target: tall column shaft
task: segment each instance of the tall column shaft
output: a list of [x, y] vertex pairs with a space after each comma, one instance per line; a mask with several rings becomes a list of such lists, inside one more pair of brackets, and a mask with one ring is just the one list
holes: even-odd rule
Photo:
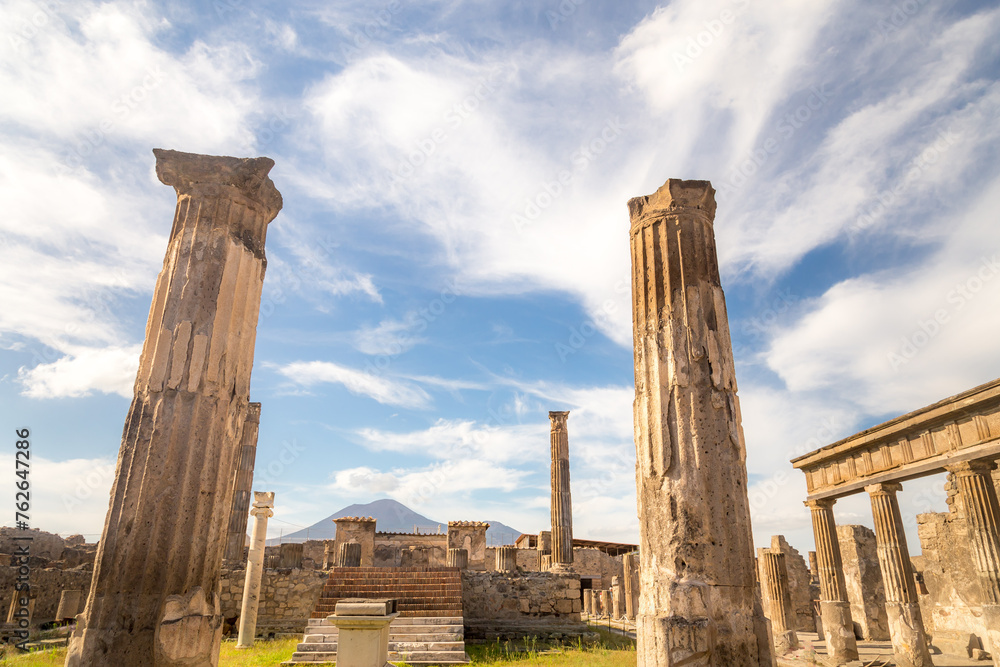
[[776, 646], [780, 652], [785, 652], [798, 646], [797, 636], [794, 630], [795, 622], [793, 617], [786, 562], [784, 553], [767, 550], [762, 550], [760, 555], [761, 561], [762, 587], [766, 589], [769, 602], [770, 618]]
[[255, 498], [251, 512], [254, 518], [252, 541], [248, 556], [248, 561], [246, 570], [238, 636], [237, 648], [249, 648], [253, 645], [256, 632], [256, 625], [260, 601], [261, 581], [264, 567], [267, 521], [273, 514], [274, 492], [254, 492]]
[[857, 660], [859, 656], [844, 573], [843, 563], [833, 510], [834, 500], [807, 500], [806, 505], [810, 508], [816, 549], [816, 574], [819, 580], [820, 592], [820, 616], [830, 655], [839, 664]]
[[895, 659], [900, 667], [933, 667], [928, 649], [928, 640], [923, 624], [912, 568], [896, 494], [902, 487], [897, 483], [882, 483], [865, 487], [871, 498], [879, 562], [886, 596], [886, 608]]
[[715, 211], [714, 191], [709, 182], [670, 180], [654, 194], [630, 200], [634, 347], [636, 391], [634, 410], [638, 512], [640, 531], [640, 599], [637, 626], [637, 666], [692, 664], [733, 667], [772, 665], [772, 654], [756, 581], [748, 498], [744, 443], [725, 298], [720, 281], [713, 226]]
[[265, 265], [264, 246], [267, 226], [281, 208], [281, 198], [267, 174], [274, 164], [269, 158], [237, 159], [155, 150], [157, 176], [177, 191], [177, 206], [164, 263], [156, 282], [131, 406], [126, 419], [108, 513], [96, 557], [85, 613], [72, 638], [66, 664], [70, 667], [211, 665], [217, 660], [223, 620], [217, 591], [232, 495], [232, 477], [241, 431], [246, 418], [256, 330]]
[[991, 461], [978, 460], [947, 467], [953, 473], [958, 489], [958, 494], [964, 513], [971, 547], [983, 594], [983, 615], [987, 622], [987, 650], [992, 654], [994, 665], [1000, 665], [1000, 507], [992, 474], [997, 465]]
[[250, 402], [248, 406], [247, 416], [242, 430], [233, 481], [233, 498], [229, 518], [227, 539], [223, 558], [233, 567], [238, 567], [243, 562], [247, 523], [251, 502], [253, 475], [257, 445], [261, 407], [260, 402]]
[[639, 587], [639, 565], [638, 554], [632, 553], [623, 556], [623, 561], [625, 597], [625, 613], [628, 619], [634, 621], [638, 609]]
[[572, 508], [570, 486], [569, 451], [567, 423], [569, 412], [549, 412], [551, 427], [550, 437], [551, 443], [551, 552], [553, 564], [571, 564], [573, 560]]

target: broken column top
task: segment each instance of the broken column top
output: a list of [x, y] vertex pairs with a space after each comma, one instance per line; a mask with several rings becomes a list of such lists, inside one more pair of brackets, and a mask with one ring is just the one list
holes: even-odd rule
[[341, 517], [333, 519], [334, 523], [376, 523], [376, 519], [372, 517], [356, 517], [353, 516], [349, 517]]
[[259, 423], [261, 412], [261, 402], [250, 402], [248, 405], [248, 412], [247, 416], [246, 421], [254, 423]]
[[274, 500], [275, 492], [258, 492], [254, 491], [254, 498], [253, 507], [258, 509], [267, 508], [274, 508]]
[[203, 155], [164, 149], [152, 149], [156, 159], [156, 173], [160, 181], [175, 188], [178, 195], [189, 194], [196, 190], [222, 186], [233, 187], [243, 195], [263, 207], [268, 222], [272, 221], [283, 206], [282, 197], [268, 175], [275, 162], [268, 157], [246, 158]]
[[651, 195], [633, 198], [629, 200], [628, 205], [631, 219], [634, 221], [648, 210], [650, 214], [668, 209], [695, 209], [704, 211], [710, 220], [714, 218], [716, 212], [715, 191], [709, 181], [695, 180], [668, 179], [666, 183]]

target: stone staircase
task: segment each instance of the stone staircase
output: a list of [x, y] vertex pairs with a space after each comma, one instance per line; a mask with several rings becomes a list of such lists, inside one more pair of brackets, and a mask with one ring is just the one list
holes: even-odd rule
[[333, 614], [337, 600], [355, 598], [396, 598], [399, 615], [390, 626], [389, 661], [404, 661], [409, 665], [464, 664], [469, 662], [465, 650], [461, 574], [458, 568], [332, 568], [328, 581], [307, 626], [305, 636], [290, 660], [283, 664], [326, 664], [336, 662], [338, 630], [326, 617]]

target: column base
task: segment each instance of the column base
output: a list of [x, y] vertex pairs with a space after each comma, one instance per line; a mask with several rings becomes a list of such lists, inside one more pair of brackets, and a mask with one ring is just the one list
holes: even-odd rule
[[894, 659], [899, 667], [934, 667], [928, 648], [928, 640], [923, 624], [920, 609], [918, 603], [895, 603], [887, 602], [886, 607], [892, 644], [894, 652]]
[[1000, 667], [1000, 606], [996, 605], [982, 605], [983, 616], [987, 629], [984, 643], [987, 651], [991, 653], [993, 665], [996, 667]]
[[820, 608], [823, 634], [826, 642], [828, 655], [838, 664], [842, 664], [859, 659], [859, 655], [852, 620], [850, 603], [839, 601], [820, 601]]

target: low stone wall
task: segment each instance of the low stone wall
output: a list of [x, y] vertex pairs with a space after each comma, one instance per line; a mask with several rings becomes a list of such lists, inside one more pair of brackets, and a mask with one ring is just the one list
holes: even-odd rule
[[[328, 572], [308, 569], [268, 569], [263, 572], [261, 588], [261, 607], [258, 612], [257, 631], [258, 636], [266, 636], [271, 633], [286, 633], [299, 634], [303, 633], [309, 617], [316, 605], [328, 577]], [[245, 574], [245, 570], [223, 570], [221, 578], [221, 601], [223, 615], [228, 625], [238, 628], [236, 624], [241, 611]]]
[[[53, 621], [58, 607], [60, 596], [63, 590], [83, 590], [81, 605], [79, 611], [83, 612], [83, 605], [89, 592], [92, 574], [90, 567], [82, 567], [74, 569], [45, 568], [41, 569], [32, 568], [30, 575], [31, 592], [36, 600], [32, 618], [32, 626], [36, 627], [40, 624]], [[0, 567], [0, 611], [3, 615], [0, 622], [5, 622], [18, 576], [18, 567], [4, 565]]]
[[539, 573], [511, 573], [462, 571], [465, 631], [467, 641], [490, 641], [496, 639], [513, 639], [526, 637], [569, 638], [583, 635], [589, 632], [580, 615], [582, 605], [579, 575], [573, 574]]

